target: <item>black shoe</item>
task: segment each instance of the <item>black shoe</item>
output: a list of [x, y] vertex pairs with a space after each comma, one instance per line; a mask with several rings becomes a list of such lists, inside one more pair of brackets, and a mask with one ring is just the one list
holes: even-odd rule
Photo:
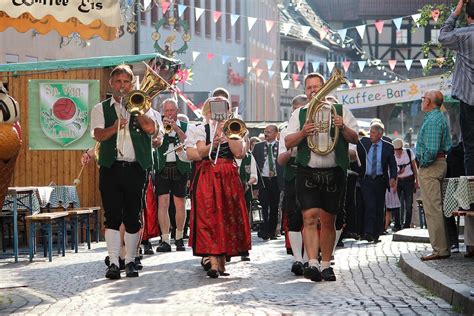
[[153, 255], [154, 253], [152, 246], [153, 245], [149, 242], [148, 242], [144, 244], [144, 254], [147, 255]]
[[135, 262], [128, 262], [130, 263], [126, 264], [125, 270], [126, 274], [126, 277], [138, 277], [139, 275], [138, 271], [136, 267]]
[[175, 241], [176, 251], [185, 251], [185, 248], [183, 239], [179, 239]]
[[250, 261], [250, 260], [249, 256], [241, 256], [241, 261]]
[[331, 267], [327, 267], [329, 268], [324, 269], [321, 273], [322, 278], [326, 281], [336, 281], [336, 277], [333, 271], [333, 268]]
[[298, 276], [299, 276], [303, 275], [304, 271], [304, 268], [302, 263], [298, 261], [295, 261], [292, 265], [291, 272]]
[[303, 274], [305, 278], [315, 282], [320, 282], [322, 279], [321, 273], [317, 267], [313, 266], [309, 266], [308, 268], [305, 268]]
[[109, 279], [115, 280], [116, 279], [120, 279], [121, 277], [119, 268], [114, 264], [112, 264], [114, 263], [110, 264], [106, 271], [105, 277]]
[[137, 270], [141, 270], [143, 269], [143, 265], [141, 264], [141, 260], [139, 256], [138, 256], [136, 257], [135, 258], [135, 265], [137, 269]]
[[217, 270], [211, 269], [208, 271], [207, 272], [207, 276], [209, 276], [211, 278], [218, 278], [219, 274]]
[[125, 270], [125, 259], [121, 259], [119, 256], [119, 269], [121, 270]]
[[171, 252], [171, 248], [170, 244], [167, 244], [169, 243], [163, 241], [156, 249], [156, 252]]
[[225, 259], [226, 262], [230, 262], [231, 260], [231, 256], [226, 256]]
[[363, 240], [365, 240], [369, 242], [373, 242], [374, 240], [374, 238], [369, 234], [365, 234], [362, 239]]
[[105, 265], [108, 267], [110, 266], [110, 260], [109, 256], [106, 256], [104, 260]]
[[336, 245], [337, 248], [344, 248], [344, 242], [343, 244], [342, 240], [339, 240]]

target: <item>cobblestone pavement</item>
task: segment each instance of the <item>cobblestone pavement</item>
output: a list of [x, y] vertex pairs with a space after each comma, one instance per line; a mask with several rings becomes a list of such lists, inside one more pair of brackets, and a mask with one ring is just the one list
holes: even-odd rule
[[51, 263], [39, 255], [31, 265], [24, 256], [18, 264], [6, 259], [0, 260], [0, 314], [113, 314], [157, 314], [174, 315], [178, 314], [209, 315], [255, 314], [259, 315], [294, 314], [409, 315], [417, 314], [454, 315], [454, 309], [447, 303], [411, 281], [398, 267], [398, 259], [401, 253], [414, 252], [428, 252], [430, 247], [426, 244], [391, 241], [391, 236], [381, 236], [382, 242], [375, 245], [362, 242], [347, 241], [344, 248], [337, 249], [335, 271], [338, 281], [315, 283], [290, 273], [292, 258], [285, 253], [283, 238], [273, 241], [263, 242], [253, 236], [254, 243], [250, 262], [241, 262], [239, 258], [234, 258], [226, 267], [231, 276], [212, 279], [206, 277], [197, 258], [193, 257], [190, 249], [184, 252], [174, 252], [144, 257], [143, 261], [144, 267], [139, 278], [125, 278], [123, 273], [121, 280], [111, 281], [104, 278], [105, 266], [103, 262], [106, 252], [104, 243], [94, 244], [92, 251], [81, 247], [78, 254], [68, 252], [65, 257], [54, 257]]

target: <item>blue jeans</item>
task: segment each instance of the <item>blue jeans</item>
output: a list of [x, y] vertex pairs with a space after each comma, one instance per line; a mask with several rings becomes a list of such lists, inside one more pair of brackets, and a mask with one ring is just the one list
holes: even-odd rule
[[460, 100], [460, 124], [462, 137], [463, 141], [464, 151], [464, 162], [466, 174], [467, 176], [474, 175], [474, 105], [470, 105]]

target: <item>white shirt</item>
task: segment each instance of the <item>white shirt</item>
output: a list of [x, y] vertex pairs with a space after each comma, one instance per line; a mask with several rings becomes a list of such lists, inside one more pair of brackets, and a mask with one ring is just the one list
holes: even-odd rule
[[[124, 127], [125, 128], [120, 129], [117, 135], [117, 147], [121, 150], [123, 155], [117, 152], [117, 160], [123, 161], [127, 161], [132, 162], [136, 160], [133, 146], [130, 134], [129, 127], [129, 123]], [[94, 132], [96, 128], [105, 128], [105, 121], [102, 102], [93, 107], [91, 114], [91, 136], [95, 138]], [[125, 106], [123, 106], [112, 97], [111, 99], [110, 106], [113, 106], [116, 112], [118, 118], [124, 118], [130, 121], [131, 114], [127, 112]], [[152, 112], [148, 111], [144, 115], [151, 119], [155, 122], [155, 126], [158, 126], [155, 116]]]
[[411, 161], [410, 161], [407, 151], [408, 150], [412, 150], [408, 148], [403, 148], [402, 154], [400, 158], [395, 154], [395, 158], [397, 165], [398, 166], [402, 165], [406, 165], [403, 172], [398, 174], [398, 178], [404, 178], [410, 176], [414, 174], [412, 168], [412, 164], [410, 162], [415, 160], [415, 155], [412, 151], [411, 154]]
[[[279, 149], [278, 154], [279, 155], [280, 155], [287, 152], [288, 151], [286, 147], [284, 139], [288, 134], [288, 130], [286, 126], [285, 129], [284, 127], [280, 133]], [[296, 152], [297, 154], [296, 147], [295, 147], [292, 152], [291, 157], [296, 157]]]
[[[337, 166], [335, 158], [335, 150], [325, 156], [318, 155], [311, 151], [310, 158], [308, 166], [312, 168], [329, 168]], [[287, 135], [289, 135], [300, 131], [300, 126], [299, 115], [301, 108], [297, 108], [293, 113], [289, 121], [287, 129]], [[357, 121], [350, 110], [343, 106], [343, 122], [345, 126], [357, 132], [358, 128]], [[304, 108], [307, 109], [308, 107], [308, 103]], [[344, 137], [341, 134], [340, 137]]]

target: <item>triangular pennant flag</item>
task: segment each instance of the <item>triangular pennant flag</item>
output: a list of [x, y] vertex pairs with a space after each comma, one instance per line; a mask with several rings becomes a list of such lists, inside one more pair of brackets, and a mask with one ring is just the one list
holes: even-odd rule
[[309, 31], [310, 31], [311, 27], [309, 26], [301, 26], [301, 33], [300, 38], [305, 38]]
[[379, 82], [380, 84], [384, 84], [387, 82], [384, 80], [380, 80]]
[[238, 15], [232, 14], [230, 15], [231, 19], [231, 26], [234, 26], [240, 16]]
[[297, 89], [301, 82], [297, 80], [295, 81], [294, 82], [294, 88]]
[[374, 23], [377, 30], [379, 34], [381, 34], [383, 30], [384, 22], [386, 21], [382, 20], [378, 20], [380, 21], [377, 21]]
[[300, 74], [305, 64], [305, 61], [298, 61], [296, 62], [298, 71]]
[[327, 35], [329, 31], [328, 27], [325, 26], [323, 27], [318, 31], [320, 36], [320, 39], [323, 40], [324, 40]]
[[329, 73], [331, 73], [335, 65], [335, 62], [327, 62], [327, 65]]
[[181, 17], [182, 17], [182, 16], [184, 12], [187, 7], [184, 5], [178, 4], [178, 16]]
[[245, 60], [245, 57], [236, 57], [238, 63], [239, 63], [244, 60]]
[[[145, 10], [148, 9], [149, 5], [150, 7], [151, 1], [152, 0], [146, 0], [144, 1], [143, 2], [143, 6]], [[38, 2], [37, 0], [36, 2]]]
[[364, 37], [366, 26], [367, 25], [360, 25], [356, 27], [356, 28], [361, 39], [365, 38]]
[[256, 73], [257, 77], [260, 77], [262, 73], [263, 69], [257, 68], [256, 69]]
[[290, 84], [290, 80], [282, 80], [282, 86], [284, 90], [285, 88], [285, 90], [289, 89]]
[[291, 28], [291, 24], [287, 23], [283, 23], [282, 28], [283, 26], [283, 28], [282, 32], [285, 37], [289, 32]]
[[339, 34], [343, 43], [345, 40], [346, 35], [347, 31], [347, 29], [340, 29], [342, 30], [338, 30], [338, 34]]
[[287, 74], [286, 72], [280, 72], [280, 76], [282, 81], [286, 78]]
[[342, 63], [344, 71], [347, 73], [348, 70], [351, 64], [351, 62], [349, 61], [343, 61]]
[[313, 70], [314, 72], [318, 72], [320, 64], [320, 62], [312, 62]]
[[421, 17], [421, 13], [417, 13], [419, 14], [415, 14], [411, 16], [413, 20], [417, 26], [417, 27], [419, 26], [418, 22]]
[[435, 23], [436, 22], [437, 22], [440, 15], [440, 10], [438, 9], [434, 9], [436, 10], [432, 10], [431, 15]]
[[273, 76], [275, 74], [273, 73], [275, 72], [270, 70], [268, 72], [270, 80]]
[[388, 60], [388, 64], [389, 64], [391, 70], [393, 71], [397, 63], [397, 60]]
[[285, 60], [282, 60], [281, 63], [283, 72], [284, 70], [285, 72], [289, 64], [289, 61]]
[[367, 80], [367, 84], [371, 85], [374, 81], [375, 80]]
[[222, 14], [222, 12], [218, 11], [213, 11], [213, 17], [214, 23], [218, 23], [217, 22], [221, 16]]
[[261, 59], [251, 58], [252, 67], [255, 68], [258, 64], [260, 60]]
[[223, 55], [221, 56], [222, 60], [222, 64], [226, 64], [227, 60], [228, 60], [229, 56], [225, 55]]
[[292, 74], [291, 76], [293, 81], [297, 81], [299, 79], [299, 75], [297, 74]]
[[364, 70], [366, 63], [365, 59], [364, 61], [358, 61], [358, 65], [360, 72], [364, 72], [362, 71]]
[[267, 68], [270, 70], [272, 68], [274, 61], [272, 60], [268, 60], [266, 61], [267, 63]]
[[209, 61], [213, 59], [215, 55], [211, 53], [209, 53], [208, 52], [207, 57]]
[[423, 69], [426, 67], [428, 60], [429, 59], [421, 59], [419, 60], [421, 64]]
[[247, 69], [247, 73], [250, 73], [252, 69], [252, 67], [248, 66]]
[[400, 17], [392, 20], [398, 31], [399, 29], [400, 31], [402, 20], [404, 18]]
[[193, 51], [192, 54], [193, 58], [193, 62], [195, 62], [200, 53], [200, 52]]
[[201, 16], [204, 12], [205, 10], [201, 8], [195, 7], [195, 20], [198, 21]]
[[248, 30], [250, 31], [253, 27], [257, 20], [256, 18], [252, 17], [247, 17], [248, 23]]
[[359, 79], [354, 79], [354, 83], [357, 88], [360, 84], [361, 80]]
[[162, 11], [163, 16], [166, 13], [170, 6], [170, 3], [165, 1], [162, 1], [161, 3]]
[[267, 20], [265, 21], [266, 29], [267, 33], [269, 33], [273, 27], [275, 23], [276, 22], [271, 20]]

